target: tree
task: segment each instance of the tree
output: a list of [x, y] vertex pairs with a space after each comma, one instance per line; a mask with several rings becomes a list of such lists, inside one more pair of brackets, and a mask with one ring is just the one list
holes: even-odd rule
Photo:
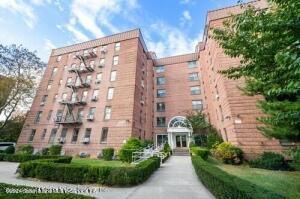
[[[19, 108], [28, 107], [31, 103], [35, 93], [37, 82], [36, 77], [40, 75], [45, 65], [41, 60], [35, 53], [28, 50], [20, 45], [18, 46], [14, 45], [8, 46], [4, 46], [0, 44], [0, 70], [1, 82], [0, 93], [1, 99], [0, 114], [4, 119], [0, 126], [0, 130], [5, 127], [15, 111]], [[6, 88], [1, 88], [6, 86], [1, 83], [4, 82], [10, 86]]]
[[259, 128], [265, 135], [281, 139], [286, 139], [296, 141], [300, 141], [300, 44], [300, 0], [269, 0], [269, 8], [264, 10], [257, 10], [250, 6], [246, 7], [243, 13], [232, 17], [224, 22], [224, 28], [217, 28], [213, 30], [213, 38], [217, 40], [219, 44], [227, 55], [240, 58], [240, 66], [233, 66], [226, 70], [220, 71], [223, 75], [229, 78], [235, 79], [244, 77], [245, 81], [245, 85], [242, 89], [247, 95], [262, 95], [265, 99], [257, 103], [266, 116], [257, 119], [265, 125]]
[[210, 126], [210, 124], [206, 121], [205, 116], [201, 111], [190, 111], [186, 112], [186, 117], [191, 124], [193, 129], [193, 132], [196, 133], [206, 132], [206, 131]]
[[[25, 121], [25, 115], [18, 115], [8, 120], [7, 123], [4, 127], [5, 128], [0, 129], [0, 141], [3, 141], [16, 142], [20, 134]], [[1, 123], [0, 121], [0, 125], [2, 125]]]

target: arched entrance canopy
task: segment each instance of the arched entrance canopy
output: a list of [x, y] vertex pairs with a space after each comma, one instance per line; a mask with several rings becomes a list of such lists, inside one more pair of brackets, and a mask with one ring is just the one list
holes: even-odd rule
[[193, 131], [191, 123], [190, 123], [186, 117], [182, 116], [175, 116], [169, 121], [168, 126], [168, 132], [185, 132], [192, 133]]

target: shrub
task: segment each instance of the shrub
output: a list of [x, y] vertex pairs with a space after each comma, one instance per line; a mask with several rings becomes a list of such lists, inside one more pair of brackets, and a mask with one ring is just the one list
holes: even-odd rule
[[32, 155], [34, 150], [33, 146], [28, 144], [26, 145], [21, 145], [18, 150], [17, 153], [19, 154], [23, 154]]
[[141, 142], [141, 147], [146, 148], [144, 147], [152, 146], [154, 144], [153, 141], [154, 140], [145, 140]]
[[141, 149], [142, 145], [140, 141], [141, 140], [139, 140], [135, 138], [129, 138], [126, 143], [122, 146], [119, 152], [119, 159], [124, 162], [132, 162], [132, 153]]
[[102, 151], [102, 155], [103, 159], [109, 161], [113, 159], [114, 153], [114, 149], [112, 148], [104, 148]]
[[61, 153], [62, 146], [60, 145], [52, 145], [51, 147], [50, 145], [49, 151], [49, 155], [60, 155]]
[[36, 155], [20, 154], [0, 154], [0, 161], [17, 162], [24, 162], [32, 160], [45, 159], [55, 159], [64, 157], [69, 158], [68, 156], [49, 156]]
[[163, 152], [168, 153], [172, 152], [171, 151], [170, 145], [167, 143], [165, 143], [163, 148]]
[[293, 162], [298, 163], [300, 163], [300, 149], [299, 148], [295, 150], [294, 150], [292, 154], [293, 158]]
[[10, 146], [4, 150], [4, 153], [9, 154], [14, 154], [15, 152], [15, 147], [14, 146]]
[[208, 158], [209, 153], [210, 153], [208, 149], [199, 147], [192, 147], [191, 149], [192, 155], [199, 156], [203, 159], [205, 160], [209, 159]]
[[211, 129], [210, 129], [208, 134], [207, 135], [207, 148], [212, 149], [214, 146], [219, 144], [223, 142], [223, 139], [222, 138], [215, 129], [211, 127]]
[[218, 159], [222, 160], [224, 162], [222, 163], [231, 164], [238, 164], [242, 163], [243, 157], [243, 153], [241, 149], [232, 145], [232, 144], [228, 142], [224, 142], [218, 145], [217, 145], [215, 149], [213, 149], [213, 155]]
[[285, 197], [277, 193], [268, 190], [258, 185], [229, 174], [210, 163], [197, 156], [192, 156], [192, 162], [195, 170], [202, 183], [213, 193], [216, 198], [223, 198], [246, 199], [269, 198], [276, 199], [285, 198]]
[[49, 155], [49, 148], [43, 148], [41, 152], [42, 155]]
[[264, 152], [260, 158], [253, 160], [249, 161], [250, 168], [251, 167], [260, 168], [272, 170], [286, 170], [288, 169], [288, 165], [284, 159], [284, 157], [280, 154], [275, 153], [271, 152]]
[[160, 165], [160, 159], [156, 157], [152, 157], [140, 163], [134, 167], [119, 167], [97, 166], [84, 165], [62, 164], [57, 164], [58, 160], [37, 160], [21, 163], [20, 166], [19, 172], [22, 177], [32, 177], [45, 180], [52, 181], [64, 182], [73, 183], [98, 183], [108, 185], [115, 185], [122, 186], [135, 185], [144, 182]]

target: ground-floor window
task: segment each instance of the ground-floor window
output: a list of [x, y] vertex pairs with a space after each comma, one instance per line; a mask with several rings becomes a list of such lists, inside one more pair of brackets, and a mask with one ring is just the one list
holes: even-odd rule
[[157, 146], [159, 146], [163, 144], [168, 142], [168, 135], [166, 134], [157, 134], [156, 141]]

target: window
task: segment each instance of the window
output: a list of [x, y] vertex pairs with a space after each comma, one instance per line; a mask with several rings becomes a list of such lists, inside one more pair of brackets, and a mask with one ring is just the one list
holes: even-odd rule
[[62, 85], [63, 81], [61, 78], [59, 81], [59, 86]]
[[110, 80], [111, 81], [115, 81], [116, 79], [116, 71], [111, 71]]
[[200, 100], [193, 100], [192, 103], [192, 109], [195, 110], [202, 110], [203, 105], [202, 107], [202, 101]]
[[52, 116], [53, 110], [50, 110], [48, 113], [47, 118], [48, 122], [50, 120]]
[[83, 115], [83, 108], [79, 108], [77, 114], [77, 119], [80, 123], [82, 121]]
[[114, 47], [115, 51], [119, 51], [120, 49], [120, 42], [116, 43], [115, 44], [115, 49]]
[[162, 135], [157, 135], [156, 141], [157, 145], [157, 146], [161, 146], [163, 144], [168, 143], [168, 135], [164, 134], [160, 134]]
[[61, 59], [61, 56], [58, 56], [56, 60], [58, 63]]
[[56, 102], [58, 97], [58, 94], [55, 94], [53, 100], [53, 102]]
[[[91, 75], [87, 75], [85, 81], [86, 84], [91, 84], [92, 80], [92, 76]], [[78, 79], [79, 79], [79, 78], [78, 77]]]
[[35, 118], [35, 123], [39, 123], [42, 115], [42, 111], [38, 111]]
[[94, 82], [99, 83], [102, 81], [102, 73], [98, 73], [96, 76], [96, 81]]
[[188, 68], [192, 69], [190, 68], [196, 68], [197, 66], [197, 61], [189, 61], [188, 64]]
[[165, 112], [165, 103], [164, 102], [161, 102], [157, 103], [157, 107], [156, 105], [157, 109], [157, 112]]
[[77, 129], [76, 127], [73, 131], [73, 133], [71, 143], [76, 143], [78, 139], [79, 131], [78, 127]]
[[158, 89], [157, 92], [157, 97], [160, 98], [167, 96], [166, 95], [166, 90], [164, 89]]
[[157, 77], [157, 85], [161, 85], [165, 84], [165, 77]]
[[90, 60], [89, 66], [94, 69], [95, 63], [95, 61], [93, 59], [91, 62]]
[[28, 139], [28, 142], [31, 142], [29, 143], [33, 142], [34, 137], [36, 133], [36, 129], [32, 129], [31, 132], [31, 133]]
[[43, 106], [44, 106], [47, 100], [48, 95], [44, 95], [42, 98], [40, 105]]
[[199, 80], [199, 77], [197, 72], [195, 73], [190, 73], [189, 76], [189, 81], [195, 81]]
[[68, 128], [63, 128], [61, 134], [60, 138], [65, 139], [66, 137], [67, 132]]
[[72, 83], [72, 77], [68, 77], [67, 80], [67, 85], [71, 85]]
[[44, 140], [46, 136], [47, 129], [43, 129], [42, 135], [41, 136], [41, 140]]
[[86, 138], [90, 138], [91, 132], [91, 128], [87, 128], [85, 134], [84, 138], [85, 137]]
[[48, 143], [53, 144], [56, 136], [57, 130], [57, 128], [53, 128], [51, 131], [51, 132]]
[[82, 102], [86, 102], [87, 100], [88, 91], [84, 91], [82, 92], [82, 96], [81, 100]]
[[105, 113], [104, 118], [105, 120], [109, 120], [111, 117], [111, 107], [107, 106], [105, 108]]
[[101, 68], [105, 66], [105, 58], [101, 58], [99, 62], [99, 67]]
[[118, 65], [119, 63], [119, 56], [114, 56], [113, 59], [113, 65]]
[[100, 143], [106, 143], [107, 141], [108, 132], [108, 128], [107, 127], [103, 127], [102, 130], [101, 134]]
[[71, 102], [76, 102], [77, 100], [77, 93], [75, 92], [73, 92], [71, 96]]
[[221, 118], [221, 121], [224, 121], [224, 117], [223, 112], [221, 105], [219, 105], [219, 110]]
[[60, 122], [62, 119], [63, 111], [62, 110], [58, 110], [56, 114], [56, 118], [55, 121]]
[[[75, 86], [80, 86], [81, 84], [81, 78], [77, 77], [76, 76], [75, 82]], [[73, 85], [73, 82], [71, 82], [71, 85]]]
[[67, 93], [63, 93], [62, 98], [63, 101], [66, 101], [67, 99]]
[[58, 68], [56, 67], [55, 66], [52, 70], [51, 77], [53, 77], [57, 72]]
[[196, 95], [201, 93], [200, 86], [192, 86], [191, 88], [190, 86], [190, 91], [192, 95]]
[[163, 66], [156, 66], [155, 69], [156, 74], [157, 73], [161, 73], [165, 71], [165, 67]]
[[109, 100], [113, 99], [114, 89], [115, 88], [108, 88], [107, 99]]
[[92, 101], [97, 101], [98, 100], [99, 90], [97, 89], [96, 88], [93, 92], [92, 97]]
[[53, 87], [52, 86], [53, 81], [51, 79], [49, 82], [48, 80], [47, 90], [49, 90]]
[[92, 107], [89, 109], [88, 118], [93, 118], [95, 114], [96, 108], [94, 107]]
[[164, 117], [157, 117], [157, 126], [160, 127], [164, 127], [166, 124], [166, 118]]

